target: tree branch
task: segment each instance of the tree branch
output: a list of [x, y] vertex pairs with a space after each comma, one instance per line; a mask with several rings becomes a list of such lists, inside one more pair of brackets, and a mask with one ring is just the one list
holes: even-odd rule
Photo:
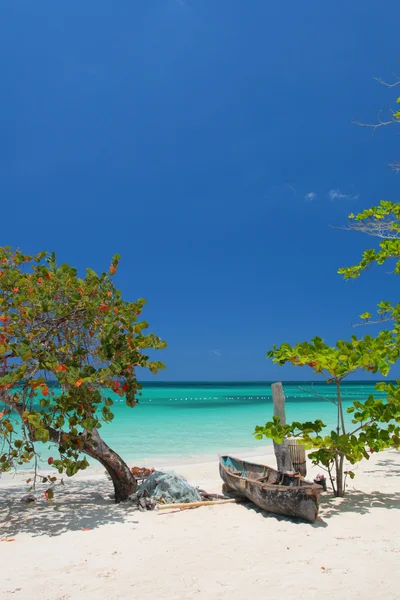
[[398, 86], [396, 85], [400, 85], [400, 78], [397, 74], [393, 73], [391, 74], [398, 80], [393, 83], [389, 83], [385, 81], [381, 78], [375, 77], [374, 79], [381, 84], [387, 87], [392, 88]]
[[382, 112], [382, 108], [378, 113], [377, 118], [377, 123], [364, 123], [358, 120], [353, 119], [352, 123], [362, 127], [366, 127], [374, 129], [373, 130], [373, 135], [378, 128], [387, 126], [393, 123], [399, 122], [399, 120], [393, 117], [394, 113], [393, 111], [388, 111], [392, 113], [392, 117], [391, 119], [387, 121], [383, 121], [380, 116]]
[[372, 419], [361, 425], [350, 433], [348, 434], [349, 436], [353, 435], [359, 431], [366, 427], [375, 421], [375, 419]]
[[[358, 222], [355, 224], [351, 224], [347, 226], [330, 226], [336, 229], [347, 231], [357, 231], [368, 235], [385, 239], [400, 239], [400, 230], [394, 227], [394, 224], [398, 224], [398, 220], [391, 220], [393, 221], [365, 222]], [[400, 164], [399, 169], [400, 171]]]
[[388, 322], [392, 321], [395, 319], [392, 317], [385, 317], [381, 319], [376, 321], [367, 321], [363, 323], [358, 323], [352, 324], [353, 329], [354, 328], [360, 326], [373, 325], [377, 325]]
[[312, 383], [308, 391], [307, 389], [300, 387], [302, 386], [298, 386], [298, 389], [305, 392], [310, 391], [316, 396], [325, 401], [331, 402], [337, 406], [337, 402], [333, 399], [328, 398], [324, 396], [323, 396], [314, 390]]
[[[8, 406], [17, 413], [22, 421], [22, 416], [25, 408], [15, 401], [11, 395], [7, 390], [0, 390], [0, 400], [4, 402]], [[49, 426], [45, 428], [48, 430], [49, 434], [50, 441], [53, 443], [60, 444], [62, 431], [59, 431]], [[35, 428], [27, 421], [23, 421], [23, 425], [25, 425], [28, 431], [31, 442], [35, 442]]]

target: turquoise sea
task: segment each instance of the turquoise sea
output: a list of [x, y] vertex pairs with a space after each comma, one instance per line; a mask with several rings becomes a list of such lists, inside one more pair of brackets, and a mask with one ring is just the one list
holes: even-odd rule
[[[253, 435], [254, 427], [271, 419], [273, 411], [270, 383], [170, 383], [145, 386], [138, 405], [129, 410], [117, 396], [114, 408], [115, 417], [113, 423], [102, 428], [102, 434], [106, 442], [128, 460], [137, 464], [148, 458], [161, 457], [178, 459], [251, 449], [263, 451], [263, 447], [271, 442], [266, 439], [258, 442]], [[336, 406], [330, 402], [322, 400], [315, 396], [307, 383], [292, 382], [284, 384], [287, 420], [313, 420], [320, 417], [329, 427], [335, 427]], [[354, 399], [365, 400], [374, 390], [374, 383], [348, 383], [341, 388], [346, 406]], [[322, 383], [313, 385], [313, 391], [333, 399], [336, 391], [334, 387]]]
[[[105, 441], [131, 464], [140, 464], [162, 458], [170, 464], [202, 456], [214, 456], [219, 453], [241, 451], [265, 452], [265, 446], [271, 444], [270, 440], [257, 441], [253, 435], [254, 427], [271, 419], [273, 411], [270, 382], [260, 383], [171, 383], [145, 384], [138, 405], [132, 409], [125, 406], [123, 399], [115, 395], [114, 420], [111, 424], [104, 424], [100, 432]], [[336, 407], [331, 402], [322, 400], [312, 392], [332, 398], [337, 390], [325, 383], [313, 384], [313, 390], [304, 382], [286, 382], [284, 386], [286, 401], [286, 413], [288, 421], [322, 419], [330, 429], [335, 427]], [[342, 390], [345, 406], [355, 399], [365, 400], [374, 390], [374, 383], [361, 382], [344, 384]], [[43, 460], [54, 453], [54, 449], [40, 448]]]

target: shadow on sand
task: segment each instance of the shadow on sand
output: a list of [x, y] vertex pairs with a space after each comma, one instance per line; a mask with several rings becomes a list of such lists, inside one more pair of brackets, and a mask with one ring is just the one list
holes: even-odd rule
[[[328, 493], [322, 496], [319, 515], [315, 523], [308, 525], [314, 528], [324, 528], [328, 527], [330, 519], [343, 513], [351, 513], [355, 514], [366, 515], [370, 513], [371, 509], [379, 507], [388, 510], [395, 509], [400, 510], [400, 493], [384, 493], [377, 491], [367, 493], [357, 490], [348, 490], [344, 498], [336, 498]], [[245, 503], [243, 506], [267, 519], [274, 519], [277, 521], [286, 521], [300, 525], [305, 525], [306, 523], [302, 520], [269, 513], [263, 510], [251, 503]]]
[[[88, 528], [93, 529], [109, 524], [130, 522], [135, 525], [136, 507], [129, 503], [116, 505], [110, 497], [113, 491], [112, 485], [104, 476], [104, 479], [82, 480], [67, 480], [66, 486], [57, 486], [54, 501], [48, 503], [43, 496], [43, 490], [36, 493], [37, 502], [30, 506], [21, 501], [21, 485], [9, 486], [0, 489], [0, 538], [9, 538], [21, 533], [37, 536], [57, 536], [69, 531], [76, 531]], [[335, 498], [328, 493], [323, 494], [318, 518], [314, 524], [308, 525], [302, 521], [266, 512], [250, 502], [246, 502], [242, 506], [266, 518], [319, 528], [328, 527], [330, 519], [342, 513], [368, 515], [373, 508], [382, 508], [386, 510], [400, 509], [400, 493], [393, 493], [374, 491], [369, 493], [349, 488], [344, 498]], [[370, 473], [375, 476], [378, 489], [380, 479], [400, 476], [400, 466], [397, 460], [386, 458], [377, 461]]]
[[340, 499], [328, 496], [324, 497], [320, 515], [322, 519], [329, 519], [341, 513], [353, 513], [363, 515], [369, 514], [372, 508], [383, 508], [388, 510], [395, 509], [400, 509], [400, 493], [386, 493], [375, 491], [367, 493], [357, 490], [349, 490], [346, 494], [344, 498]]
[[34, 494], [37, 499], [36, 503], [29, 505], [21, 501], [21, 485], [8, 486], [0, 490], [0, 537], [12, 537], [18, 534], [25, 533], [35, 536], [56, 536], [69, 531], [76, 531], [84, 529], [94, 529], [103, 525], [108, 524], [129, 522], [136, 523], [132, 518], [136, 511], [135, 507], [128, 503], [116, 505], [110, 497], [113, 491], [112, 486], [107, 480], [82, 480], [69, 482], [66, 486], [57, 486], [53, 502], [47, 502], [43, 496], [43, 491], [38, 491]]
[[398, 477], [400, 474], [400, 466], [397, 460], [389, 459], [381, 459], [377, 461], [375, 466], [373, 470], [366, 470], [365, 473], [371, 474], [382, 477], [383, 475], [385, 478], [390, 477]]

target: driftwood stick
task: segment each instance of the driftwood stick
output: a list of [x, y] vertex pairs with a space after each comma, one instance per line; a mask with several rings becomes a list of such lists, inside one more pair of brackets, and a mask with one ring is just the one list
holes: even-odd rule
[[161, 504], [158, 506], [159, 510], [174, 509], [178, 509], [182, 510], [187, 509], [192, 509], [204, 506], [216, 505], [230, 503], [236, 503], [243, 502], [244, 498], [230, 498], [226, 499], [207, 501], [200, 501], [188, 503], [181, 503]]

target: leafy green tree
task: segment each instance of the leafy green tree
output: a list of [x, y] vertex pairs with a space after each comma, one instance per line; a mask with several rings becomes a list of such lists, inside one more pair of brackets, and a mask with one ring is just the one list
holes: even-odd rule
[[[353, 266], [338, 269], [338, 273], [344, 276], [345, 279], [354, 279], [360, 276], [362, 272], [370, 268], [373, 264], [382, 265], [388, 262], [394, 262], [392, 271], [395, 275], [400, 273], [400, 203], [385, 201], [381, 201], [379, 205], [365, 210], [356, 215], [352, 213], [349, 216], [349, 225], [347, 229], [364, 233], [371, 236], [380, 238], [378, 249], [372, 248], [365, 250], [359, 263]], [[378, 306], [380, 315], [386, 316], [394, 308], [389, 304], [383, 303]], [[370, 317], [368, 312], [366, 318]], [[365, 319], [365, 314], [361, 316]]]
[[[312, 461], [328, 471], [335, 496], [343, 496], [345, 489], [345, 476], [354, 477], [354, 471], [344, 471], [345, 460], [353, 465], [363, 458], [369, 458], [369, 453], [391, 447], [400, 448], [400, 398], [375, 399], [372, 395], [364, 402], [354, 401], [348, 412], [352, 414], [352, 426], [347, 428], [341, 390], [341, 386], [345, 378], [357, 371], [364, 370], [387, 375], [391, 366], [398, 358], [398, 348], [393, 343], [392, 336], [383, 331], [376, 339], [366, 335], [362, 340], [353, 335], [350, 342], [339, 340], [334, 347], [329, 346], [317, 337], [308, 342], [299, 343], [294, 346], [285, 343], [272, 349], [267, 356], [280, 365], [290, 363], [295, 366], [311, 368], [315, 374], [322, 376], [328, 384], [334, 385], [336, 389], [336, 397], [333, 401], [337, 408], [337, 428], [329, 433], [324, 432], [325, 424], [319, 419], [313, 422], [295, 422], [282, 426], [278, 417], [274, 417], [272, 421], [255, 428], [255, 437], [260, 440], [264, 436], [281, 444], [287, 435], [298, 438], [307, 449], [314, 449], [308, 456]], [[383, 384], [380, 389], [388, 392], [389, 388]]]
[[[354, 477], [354, 471], [344, 471], [345, 459], [352, 465], [364, 458], [369, 458], [369, 453], [392, 447], [398, 449], [400, 445], [400, 381], [376, 384], [376, 390], [382, 394], [381, 399], [371, 395], [366, 402], [355, 401], [346, 411], [352, 415], [350, 431], [346, 428], [341, 392], [341, 384], [348, 375], [359, 370], [366, 370], [387, 376], [392, 364], [398, 361], [400, 349], [400, 304], [384, 300], [378, 304], [376, 320], [369, 311], [360, 314], [362, 324], [391, 324], [389, 329], [381, 330], [375, 338], [368, 335], [359, 340], [353, 335], [350, 342], [338, 341], [334, 347], [329, 347], [319, 338], [292, 346], [285, 344], [274, 348], [266, 356], [281, 365], [290, 362], [297, 366], [309, 366], [318, 374], [325, 376], [327, 383], [336, 385], [337, 429], [326, 434], [322, 420], [303, 423], [296, 422], [282, 427], [278, 418], [254, 429], [258, 440], [265, 436], [279, 443], [288, 435], [298, 437], [305, 447], [313, 450], [308, 456], [315, 462], [328, 470], [335, 495], [342, 496], [345, 491], [345, 474]], [[349, 216], [349, 226], [344, 229], [356, 230], [381, 239], [378, 247], [365, 250], [359, 263], [350, 267], [341, 268], [338, 272], [346, 279], [354, 279], [374, 264], [380, 265], [393, 263], [393, 274], [400, 274], [400, 203], [381, 201], [379, 205]], [[359, 125], [372, 128], [374, 132], [381, 127], [400, 123], [400, 110], [389, 110], [387, 118], [382, 118], [380, 112], [375, 123], [355, 122]], [[400, 77], [395, 76], [395, 80], [392, 84], [377, 78], [380, 83], [390, 88], [400, 85]], [[393, 170], [400, 171], [400, 163], [392, 163]], [[400, 97], [396, 102], [400, 106]]]
[[[352, 428], [346, 429], [340, 387], [344, 378], [358, 370], [366, 370], [388, 376], [391, 365], [398, 361], [400, 349], [400, 303], [394, 304], [388, 301], [378, 303], [376, 320], [370, 311], [359, 315], [363, 324], [391, 324], [390, 328], [381, 330], [375, 338], [368, 335], [359, 340], [353, 335], [350, 342], [338, 341], [335, 347], [329, 347], [319, 338], [292, 346], [284, 344], [270, 351], [267, 356], [280, 365], [290, 362], [295, 365], [312, 367], [315, 373], [323, 375], [328, 383], [336, 386], [337, 428], [326, 435], [323, 422], [318, 421], [281, 426], [277, 419], [256, 428], [255, 435], [260, 440], [264, 435], [279, 443], [288, 435], [300, 438], [305, 447], [313, 450], [309, 455], [313, 462], [322, 466], [328, 470], [334, 492], [338, 497], [344, 494], [346, 473], [354, 478], [354, 471], [344, 471], [345, 460], [352, 464], [369, 457], [369, 453], [389, 448], [400, 448], [400, 381], [393, 383], [380, 382], [376, 387], [383, 397], [375, 398], [372, 394], [365, 403], [354, 401], [348, 412], [352, 414]], [[337, 271], [347, 279], [356, 278], [375, 263], [380, 265], [393, 263], [392, 273], [400, 274], [400, 203], [383, 201], [378, 205], [355, 215], [350, 213], [348, 229], [356, 230], [381, 239], [377, 248], [366, 249], [359, 263], [350, 267], [342, 268]]]
[[[141, 388], [134, 369], [140, 366], [154, 373], [165, 366], [160, 362], [151, 360], [147, 352], [167, 346], [160, 338], [146, 331], [148, 324], [140, 318], [145, 301], [126, 302], [113, 284], [112, 278], [118, 268], [119, 256], [114, 256], [108, 272], [99, 274], [88, 268], [84, 278], [79, 278], [76, 269], [66, 264], [57, 265], [55, 254], [43, 252], [33, 257], [6, 247], [0, 249], [0, 400], [4, 406], [0, 416], [0, 471], [6, 471], [35, 459], [37, 442], [56, 444], [58, 456], [47, 461], [59, 472], [71, 476], [88, 466], [85, 454], [97, 460], [108, 470], [114, 485], [116, 502], [126, 499], [137, 487], [128, 465], [100, 438], [99, 431], [103, 423], [110, 423], [113, 419], [111, 391], [123, 398], [129, 407], [134, 407]], [[49, 499], [53, 494], [51, 484], [47, 492]], [[20, 427], [13, 421], [19, 415]]]

